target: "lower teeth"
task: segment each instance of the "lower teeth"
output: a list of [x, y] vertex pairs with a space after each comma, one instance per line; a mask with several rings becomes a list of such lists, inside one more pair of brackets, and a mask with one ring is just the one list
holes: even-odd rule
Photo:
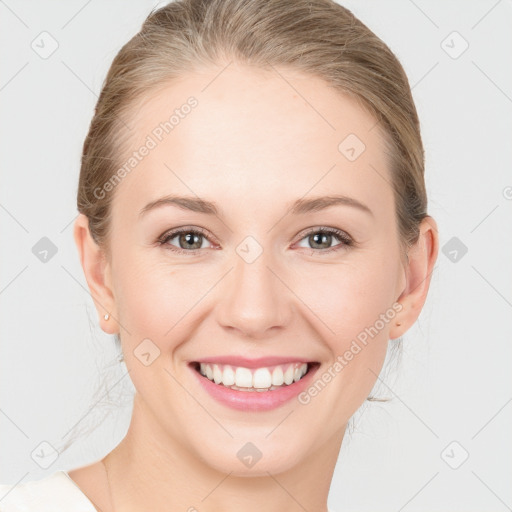
[[269, 388], [249, 388], [239, 387], [234, 385], [232, 386], [223, 386], [234, 390], [250, 392], [263, 392], [281, 388], [284, 387], [283, 385], [279, 386], [272, 386]]

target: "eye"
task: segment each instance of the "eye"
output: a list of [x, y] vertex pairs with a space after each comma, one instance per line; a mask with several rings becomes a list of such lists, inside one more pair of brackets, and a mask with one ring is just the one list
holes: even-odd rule
[[[200, 249], [204, 248], [202, 242], [208, 240], [203, 229], [199, 228], [180, 228], [163, 234], [158, 240], [158, 243], [170, 250], [184, 254], [196, 254]], [[174, 246], [170, 241], [177, 238], [179, 247]]]
[[[311, 228], [301, 240], [305, 240], [313, 246], [309, 252], [309, 254], [322, 254], [330, 253], [334, 251], [341, 250], [354, 245], [354, 241], [348, 234], [341, 230], [334, 228], [328, 228], [323, 227], [319, 228]], [[333, 247], [330, 247], [333, 238], [338, 240], [341, 242]]]
[[[203, 248], [203, 242], [209, 239], [202, 228], [193, 227], [195, 228], [184, 227], [166, 232], [158, 238], [158, 244], [169, 250], [182, 254], [195, 255]], [[307, 231], [301, 240], [306, 240], [314, 247], [310, 247], [309, 254], [324, 254], [343, 249], [354, 245], [354, 241], [348, 234], [341, 230], [335, 228], [317, 227]], [[337, 239], [340, 243], [330, 248], [333, 239]], [[178, 247], [171, 243], [173, 239], [177, 239]]]

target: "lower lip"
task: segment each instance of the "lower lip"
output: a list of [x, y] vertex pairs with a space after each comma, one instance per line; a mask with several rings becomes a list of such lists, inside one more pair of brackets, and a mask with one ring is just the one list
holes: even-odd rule
[[307, 388], [310, 384], [314, 375], [320, 366], [317, 364], [309, 369], [307, 374], [298, 381], [286, 386], [270, 391], [240, 391], [229, 388], [220, 384], [216, 384], [201, 374], [190, 365], [190, 369], [196, 376], [203, 388], [217, 401], [234, 409], [246, 411], [264, 411], [274, 409], [290, 401]]

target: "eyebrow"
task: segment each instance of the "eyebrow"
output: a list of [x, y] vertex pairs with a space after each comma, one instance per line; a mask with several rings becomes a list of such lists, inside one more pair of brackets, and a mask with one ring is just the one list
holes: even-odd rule
[[[351, 197], [340, 195], [332, 195], [303, 199], [298, 199], [291, 204], [289, 209], [291, 213], [297, 215], [320, 211], [333, 206], [341, 205], [353, 207], [357, 209], [373, 216], [373, 213], [368, 206]], [[211, 215], [219, 215], [220, 211], [214, 202], [191, 196], [180, 196], [168, 195], [147, 204], [139, 213], [139, 217], [141, 217], [150, 211], [165, 206], [172, 205], [185, 210]]]

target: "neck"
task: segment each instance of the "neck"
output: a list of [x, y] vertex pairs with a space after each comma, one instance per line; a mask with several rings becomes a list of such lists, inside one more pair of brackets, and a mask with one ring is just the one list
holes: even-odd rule
[[210, 512], [221, 510], [228, 512], [243, 510], [247, 512], [281, 512], [285, 510], [289, 512], [326, 512], [329, 489], [344, 433], [345, 427], [313, 453], [289, 469], [279, 472], [266, 471], [260, 476], [234, 476], [232, 470], [220, 471], [206, 464], [181, 442], [162, 430], [147, 409], [140, 396], [136, 393], [130, 426], [126, 436], [108, 456], [108, 476], [116, 511], [129, 512], [143, 510], [174, 510]]

